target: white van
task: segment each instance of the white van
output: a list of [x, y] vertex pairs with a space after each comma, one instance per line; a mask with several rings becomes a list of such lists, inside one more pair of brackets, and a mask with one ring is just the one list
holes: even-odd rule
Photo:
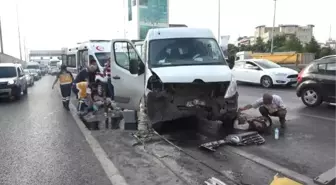
[[[148, 118], [154, 123], [189, 116], [196, 115], [202, 118], [232, 123], [236, 116], [238, 95], [237, 90], [237, 84], [233, 77], [231, 70], [212, 32], [208, 29], [184, 28], [159, 28], [149, 30], [146, 39], [143, 41], [142, 58], [130, 40], [112, 40], [111, 65], [111, 79], [114, 86], [116, 103], [122, 108], [134, 110], [139, 110], [142, 105], [146, 107]], [[127, 57], [121, 57], [115, 54], [121, 52], [120, 47]]]

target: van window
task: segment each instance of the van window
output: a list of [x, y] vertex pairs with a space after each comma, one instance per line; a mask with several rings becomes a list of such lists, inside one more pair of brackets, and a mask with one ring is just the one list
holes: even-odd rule
[[39, 66], [40, 65], [27, 65], [27, 69], [40, 69]]
[[225, 60], [215, 39], [209, 38], [177, 38], [173, 39], [169, 39], [155, 40], [149, 42], [149, 65], [152, 67], [175, 66], [184, 65], [227, 65]]
[[74, 54], [72, 55], [67, 55], [67, 60], [66, 60], [68, 68], [69, 67], [77, 68], [76, 67], [76, 55]]
[[8, 78], [17, 77], [17, 73], [15, 67], [0, 67], [0, 78]]
[[104, 66], [109, 59], [110, 58], [110, 54], [112, 53], [108, 52], [104, 52], [102, 53], [95, 53], [95, 55], [101, 67], [102, 65], [104, 68]]

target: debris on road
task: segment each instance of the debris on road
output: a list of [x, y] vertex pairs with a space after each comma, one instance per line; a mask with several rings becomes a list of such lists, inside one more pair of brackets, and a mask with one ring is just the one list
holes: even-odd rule
[[304, 185], [293, 180], [286, 177], [280, 177], [277, 173], [274, 177], [274, 178], [270, 185]]
[[200, 148], [205, 149], [210, 151], [215, 152], [218, 147], [222, 145], [229, 144], [238, 146], [253, 145], [260, 145], [264, 143], [265, 143], [265, 139], [259, 134], [255, 131], [251, 131], [253, 132], [248, 132], [237, 134], [233, 134], [229, 135], [224, 139], [205, 143], [199, 146]]
[[203, 182], [207, 185], [227, 185], [227, 184], [218, 179], [214, 177], [212, 177], [207, 180]]

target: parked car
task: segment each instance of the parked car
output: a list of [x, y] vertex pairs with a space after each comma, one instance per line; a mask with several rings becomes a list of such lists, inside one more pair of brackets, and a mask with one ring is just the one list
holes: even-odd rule
[[28, 69], [24, 69], [24, 73], [25, 73], [28, 85], [29, 86], [33, 86], [34, 84], [34, 77], [30, 72]]
[[10, 98], [14, 96], [17, 100], [21, 98], [22, 91], [25, 96], [28, 92], [28, 85], [26, 77], [22, 68], [20, 64], [6, 63], [0, 63], [0, 97], [8, 97]]
[[332, 104], [336, 103], [335, 100], [336, 67], [336, 56], [331, 56], [329, 57], [324, 57], [320, 59], [314, 61], [300, 72], [297, 79], [298, 85], [296, 91], [297, 96], [301, 98], [302, 102], [309, 107], [314, 107], [318, 106], [323, 102], [332, 103]]
[[237, 81], [250, 83], [261, 84], [263, 87], [268, 88], [272, 87], [274, 85], [282, 85], [291, 86], [297, 83], [298, 72], [294, 70], [289, 68], [283, 67], [271, 61], [264, 59], [247, 59], [245, 60], [240, 60], [236, 61], [232, 70], [234, 76]]
[[39, 80], [40, 78], [41, 80], [41, 75], [39, 75], [38, 71], [35, 69], [28, 69], [31, 75], [33, 76], [35, 81]]

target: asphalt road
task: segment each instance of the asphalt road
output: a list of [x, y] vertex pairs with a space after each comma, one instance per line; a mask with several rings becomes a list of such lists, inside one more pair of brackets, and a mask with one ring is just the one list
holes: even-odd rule
[[[52, 91], [50, 87], [54, 77], [46, 76], [36, 83], [34, 87], [30, 88], [28, 96], [14, 102], [0, 101], [0, 165], [0, 184], [8, 185], [51, 184], [69, 185], [96, 184], [102, 185], [111, 184], [95, 155], [71, 115], [62, 108], [59, 95], [57, 90]], [[184, 180], [192, 184], [200, 184], [207, 178], [213, 176], [223, 180], [229, 177], [248, 184], [268, 184], [276, 171], [269, 169], [238, 155], [224, 147], [219, 149], [216, 153], [212, 154], [200, 152], [195, 146], [185, 146], [184, 149], [217, 169], [221, 173], [216, 173], [176, 149], [164, 144], [152, 143], [148, 145], [156, 157], [145, 152], [144, 148], [131, 146], [134, 140], [129, 133], [121, 131], [96, 131], [92, 133], [105, 151], [110, 159], [124, 176], [129, 184], [150, 184], [154, 182], [158, 184], [186, 184]], [[245, 147], [239, 147], [244, 151], [267, 160], [304, 175], [312, 178], [329, 169], [335, 164], [335, 109], [327, 106], [323, 106], [313, 109], [306, 108], [296, 96], [294, 88], [277, 88], [266, 90], [257, 86], [239, 84], [239, 104], [242, 105], [253, 102], [265, 92], [269, 92], [280, 95], [284, 100], [288, 109], [288, 128], [283, 136], [278, 140], [274, 140], [272, 136], [266, 136], [266, 144], [261, 146]], [[250, 114], [259, 114], [254, 109]], [[173, 173], [171, 169], [177, 173]]]
[[35, 83], [34, 87], [29, 88], [29, 95], [18, 101], [9, 102], [4, 100], [0, 100], [0, 185], [44, 185], [48, 184], [53, 185], [110, 185], [110, 182], [101, 166], [69, 112], [63, 110], [57, 90], [51, 91], [51, 84], [54, 77], [47, 76]]
[[[335, 107], [326, 105], [314, 108], [308, 108], [302, 103], [301, 99], [296, 96], [295, 92], [295, 88], [289, 88], [277, 87], [270, 89], [264, 89], [254, 85], [240, 84], [238, 89], [240, 94], [239, 100], [239, 104], [242, 105], [250, 103], [254, 101], [258, 98], [265, 92], [276, 94], [282, 97], [288, 109], [287, 122], [288, 127], [283, 135], [279, 140], [275, 140], [272, 136], [266, 136], [266, 144], [261, 146], [245, 147], [243, 150], [276, 163], [306, 176], [313, 178], [335, 166]], [[252, 109], [251, 114], [258, 114], [258, 111]], [[275, 126], [279, 126], [277, 119], [274, 119]]]

